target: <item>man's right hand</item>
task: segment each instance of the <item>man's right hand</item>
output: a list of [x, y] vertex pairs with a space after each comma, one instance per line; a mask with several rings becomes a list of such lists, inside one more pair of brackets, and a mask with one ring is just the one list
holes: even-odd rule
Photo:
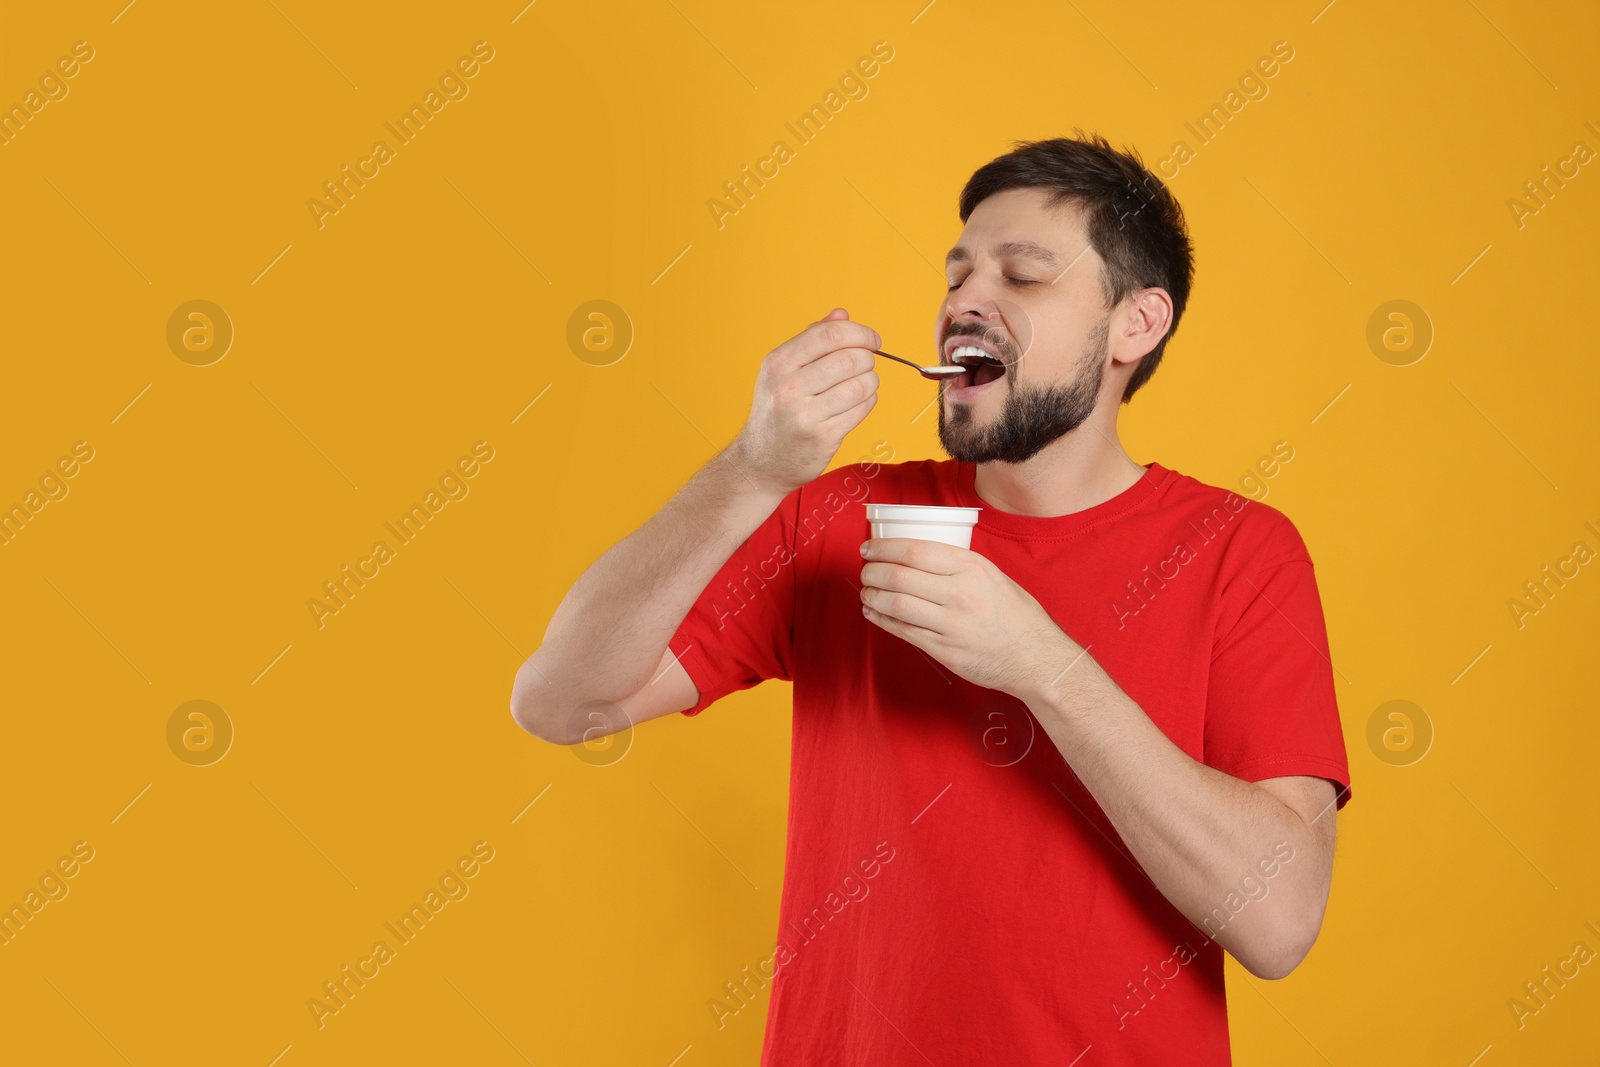
[[838, 308], [765, 356], [757, 378], [750, 417], [731, 447], [748, 473], [785, 494], [819, 477], [837, 452], [845, 436], [863, 421], [876, 402], [878, 384], [873, 349], [882, 348], [878, 333], [849, 319], [845, 309]]

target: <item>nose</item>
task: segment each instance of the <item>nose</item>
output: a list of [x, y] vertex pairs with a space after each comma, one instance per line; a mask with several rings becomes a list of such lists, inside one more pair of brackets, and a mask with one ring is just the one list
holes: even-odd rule
[[1030, 319], [1024, 308], [999, 288], [1000, 281], [987, 279], [983, 270], [974, 270], [957, 288], [948, 292], [940, 310], [936, 342], [941, 344], [953, 334], [984, 337], [1002, 353], [1012, 352], [1018, 362], [1029, 349], [1033, 333]]
[[941, 315], [939, 337], [943, 338], [955, 333], [967, 335], [979, 335], [993, 330], [1003, 332], [1006, 327], [996, 300], [978, 292], [976, 287], [969, 278], [958, 290], [950, 292]]
[[972, 271], [956, 289], [949, 292], [945, 302], [946, 320], [952, 322], [960, 320], [988, 322], [999, 322], [1000, 314], [996, 301], [997, 295], [992, 283], [982, 279], [979, 271]]

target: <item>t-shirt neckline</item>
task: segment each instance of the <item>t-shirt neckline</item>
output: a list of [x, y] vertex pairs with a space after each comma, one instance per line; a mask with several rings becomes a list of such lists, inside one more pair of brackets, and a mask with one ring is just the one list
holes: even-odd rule
[[978, 498], [975, 488], [976, 465], [958, 460], [956, 466], [956, 494], [961, 506], [981, 508], [978, 526], [1013, 538], [1035, 540], [1057, 540], [1073, 536], [1140, 506], [1148, 500], [1174, 476], [1174, 472], [1155, 461], [1149, 461], [1140, 479], [1117, 495], [1080, 511], [1060, 516], [1028, 516], [1004, 511]]

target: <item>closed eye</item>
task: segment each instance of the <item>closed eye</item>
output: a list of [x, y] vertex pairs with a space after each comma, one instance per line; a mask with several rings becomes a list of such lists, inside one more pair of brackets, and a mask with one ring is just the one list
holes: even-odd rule
[[[1021, 287], [1037, 284], [1039, 284], [1038, 280], [1024, 279], [1005, 276], [1004, 280], [1014, 285]], [[958, 282], [947, 286], [947, 292], [958, 288], [961, 283]]]

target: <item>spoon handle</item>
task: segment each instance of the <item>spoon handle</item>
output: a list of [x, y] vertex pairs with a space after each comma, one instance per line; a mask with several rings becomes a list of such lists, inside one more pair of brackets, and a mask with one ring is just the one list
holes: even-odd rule
[[910, 360], [877, 350], [871, 350], [876, 354], [902, 363], [920, 370], [922, 369], [921, 365]]

